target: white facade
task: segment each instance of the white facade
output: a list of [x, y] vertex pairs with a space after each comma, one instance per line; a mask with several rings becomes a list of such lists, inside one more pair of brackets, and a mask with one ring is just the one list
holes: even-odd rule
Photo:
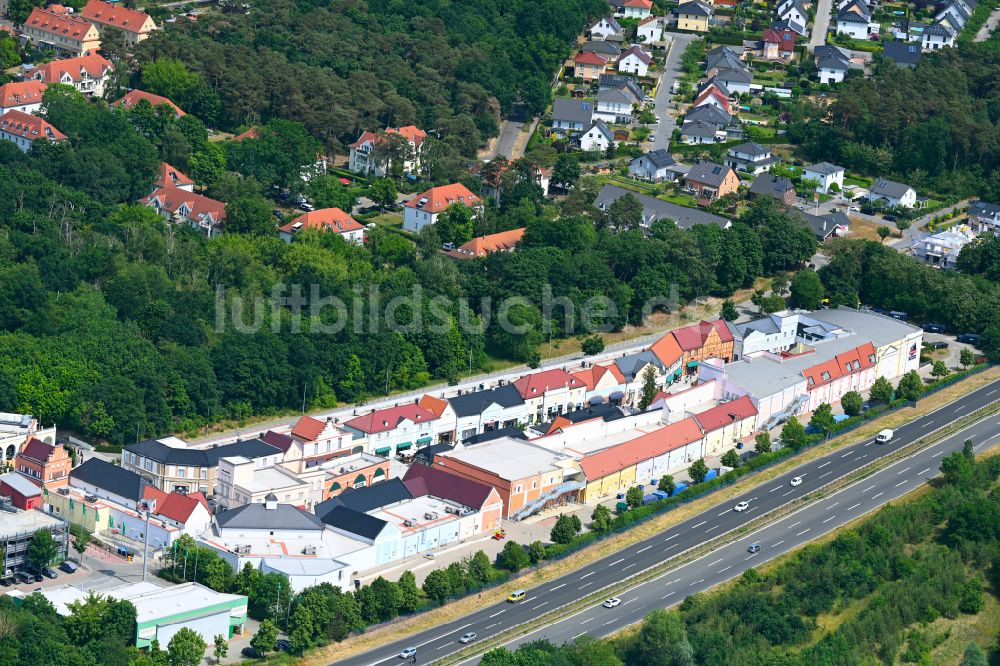
[[657, 18], [641, 25], [637, 26], [636, 38], [646, 43], [662, 41], [663, 35], [663, 27], [661, 19]]
[[878, 24], [872, 24], [864, 20], [856, 21], [846, 21], [838, 19], [836, 23], [836, 34], [844, 34], [855, 39], [867, 40], [874, 29], [877, 33], [878, 28]]
[[468, 438], [486, 431], [515, 426], [519, 423], [527, 423], [527, 406], [523, 403], [510, 407], [504, 407], [493, 402], [479, 414], [458, 417], [455, 428], [458, 441], [462, 441]]
[[803, 179], [814, 180], [820, 182], [816, 189], [817, 192], [828, 193], [832, 185], [836, 184], [841, 191], [843, 191], [845, 170], [840, 168], [831, 172], [825, 170], [821, 172], [817, 171], [813, 171], [810, 167], [803, 168]]
[[[620, 59], [618, 63], [618, 68], [619, 72], [634, 74], [641, 77], [646, 77], [648, 69], [648, 64], [644, 61], [635, 53], [630, 53], [625, 57]], [[600, 113], [600, 102], [598, 108]]]
[[606, 151], [613, 143], [613, 138], [609, 138], [602, 127], [596, 124], [580, 135], [580, 145], [582, 150], [587, 151]]
[[425, 227], [436, 223], [438, 214], [405, 206], [404, 213], [403, 226], [404, 230], [417, 233]]
[[838, 65], [834, 66], [823, 66], [819, 68], [818, 75], [820, 83], [831, 84], [842, 82], [846, 76], [847, 70], [842, 68]]
[[602, 18], [590, 28], [590, 33], [591, 39], [606, 39], [610, 36], [621, 34], [620, 29], [616, 21], [607, 17]]
[[950, 34], [928, 34], [925, 32], [922, 36], [921, 46], [923, 50], [937, 50], [946, 47], [950, 47], [954, 46], [955, 40], [954, 36]]

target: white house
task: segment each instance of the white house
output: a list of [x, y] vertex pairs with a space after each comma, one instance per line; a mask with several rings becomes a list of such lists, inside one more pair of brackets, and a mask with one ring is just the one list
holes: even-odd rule
[[110, 78], [114, 66], [109, 60], [98, 54], [83, 55], [84, 56], [51, 61], [29, 71], [25, 77], [50, 85], [56, 83], [71, 85], [83, 94], [89, 96], [102, 97], [104, 93], [104, 88]]
[[598, 93], [596, 110], [594, 115], [595, 119], [616, 123], [626, 124], [632, 121], [632, 101], [621, 89], [605, 89]]
[[872, 202], [879, 201], [883, 201], [887, 207], [900, 207], [913, 208], [916, 203], [916, 193], [914, 189], [907, 185], [884, 179], [878, 177], [872, 185], [866, 198]]
[[663, 20], [658, 17], [650, 16], [640, 21], [637, 27], [636, 39], [641, 42], [647, 43], [658, 42], [662, 40], [663, 36]]
[[580, 145], [582, 150], [587, 151], [592, 151], [596, 150], [601, 151], [607, 150], [610, 146], [614, 145], [614, 137], [613, 133], [603, 120], [598, 120], [590, 127], [580, 135]]
[[816, 64], [820, 83], [831, 84], [842, 82], [846, 76], [850, 68], [850, 62], [848, 58], [837, 51], [831, 51], [830, 55], [821, 56], [816, 58]]
[[819, 183], [816, 189], [817, 192], [826, 193], [830, 192], [830, 187], [835, 184], [838, 190], [842, 190], [844, 185], [843, 181], [845, 172], [844, 168], [826, 162], [822, 162], [810, 166], [804, 167], [802, 175], [803, 179], [815, 180]]
[[23, 152], [28, 152], [37, 141], [43, 139], [53, 142], [59, 142], [65, 140], [66, 136], [48, 122], [41, 118], [21, 111], [11, 110], [0, 116], [0, 140], [12, 142]]
[[779, 19], [805, 26], [808, 21], [808, 14], [800, 0], [787, 0], [784, 4], [780, 6], [777, 15]]
[[625, 18], [633, 18], [642, 19], [650, 16], [653, 5], [652, 0], [624, 0], [623, 5]]
[[613, 16], [608, 16], [601, 19], [591, 26], [589, 31], [591, 39], [606, 39], [611, 36], [624, 34], [621, 26]]
[[729, 149], [725, 164], [735, 170], [758, 175], [765, 172], [777, 161], [772, 155], [770, 149], [763, 145], [752, 142], [746, 142]]
[[737, 68], [732, 68], [727, 67], [718, 69], [714, 79], [723, 84], [730, 93], [747, 93], [751, 92], [751, 85], [753, 77], [750, 71], [743, 67]]
[[926, 51], [939, 49], [945, 47], [950, 47], [954, 46], [956, 33], [953, 29], [941, 23], [935, 23], [924, 29], [921, 43], [922, 49]]
[[575, 99], [558, 98], [553, 101], [552, 122], [552, 128], [557, 129], [579, 131], [583, 130], [591, 125], [594, 113], [594, 106], [591, 101]]
[[0, 86], [0, 115], [14, 109], [27, 114], [32, 114], [40, 110], [43, 94], [47, 87], [45, 83], [34, 80], [11, 82]]
[[438, 216], [452, 205], [457, 204], [472, 208], [474, 216], [482, 209], [482, 200], [460, 183], [454, 183], [449, 185], [431, 188], [417, 195], [404, 205], [404, 215], [403, 226], [404, 230], [414, 233], [418, 232], [426, 226], [436, 223]]
[[286, 224], [279, 227], [279, 237], [284, 241], [290, 243], [295, 234], [306, 229], [336, 233], [349, 243], [359, 245], [364, 243], [364, 226], [339, 208], [325, 208], [300, 215]]
[[737, 361], [746, 356], [758, 355], [763, 352], [777, 353], [788, 350], [795, 345], [798, 320], [796, 313], [782, 312], [737, 324], [730, 324], [729, 327], [733, 334], [734, 340], [733, 360]]
[[359, 139], [349, 146], [350, 150], [348, 168], [355, 173], [372, 174], [378, 177], [383, 177], [390, 165], [388, 161], [375, 158], [377, 146], [391, 137], [400, 137], [408, 152], [403, 159], [403, 172], [412, 173], [419, 169], [423, 143], [427, 136], [426, 132], [413, 125], [395, 128], [389, 127], [380, 135], [366, 130], [362, 134]]
[[845, 8], [840, 11], [836, 18], [836, 34], [844, 34], [856, 39], [867, 40], [871, 34], [878, 33], [879, 25], [871, 22], [868, 16]]
[[676, 163], [665, 149], [658, 149], [639, 156], [631, 160], [629, 167], [630, 174], [638, 178], [655, 182], [674, 179], [671, 167]]
[[618, 61], [618, 69], [620, 72], [632, 74], [642, 77], [646, 77], [649, 65], [652, 63], [652, 56], [644, 51], [639, 45], [634, 45], [623, 51]]

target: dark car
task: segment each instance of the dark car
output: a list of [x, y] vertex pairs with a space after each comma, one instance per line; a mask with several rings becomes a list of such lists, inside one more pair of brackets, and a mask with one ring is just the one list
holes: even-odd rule
[[33, 576], [30, 573], [23, 571], [16, 573], [15, 579], [18, 584], [26, 584], [34, 582]]
[[46, 567], [42, 570], [42, 574], [47, 578], [54, 579], [58, 577], [57, 573], [52, 567]]
[[898, 218], [896, 216], [889, 214], [883, 215], [883, 219], [888, 222], [896, 222]]
[[925, 323], [922, 327], [925, 332], [938, 333], [944, 333], [945, 328], [943, 324], [937, 323]]
[[275, 644], [274, 650], [287, 652], [291, 650], [291, 645], [289, 641], [285, 639], [278, 639]]
[[66, 560], [59, 565], [59, 569], [66, 573], [71, 574], [76, 572], [78, 568], [77, 564], [68, 560]]
[[242, 656], [252, 659], [263, 659], [264, 655], [253, 647], [244, 647], [241, 652]]
[[977, 334], [961, 334], [956, 337], [958, 342], [967, 344], [978, 345], [980, 341], [980, 336]]

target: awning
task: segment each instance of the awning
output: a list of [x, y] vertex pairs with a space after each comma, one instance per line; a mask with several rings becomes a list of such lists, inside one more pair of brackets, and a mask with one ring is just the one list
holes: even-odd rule
[[[429, 436], [425, 436], [417, 439], [416, 442], [418, 445], [425, 444], [432, 442], [433, 437]], [[398, 446], [397, 449], [399, 448]]]
[[693, 361], [689, 361], [686, 365], [686, 367], [691, 368], [699, 367], [698, 366], [700, 361], [694, 360]]
[[592, 396], [589, 400], [589, 404], [594, 405], [598, 405], [603, 403], [605, 399], [601, 396]]
[[391, 447], [382, 447], [374, 449], [374, 453], [377, 455], [381, 455], [382, 456], [386, 455], [391, 451]]
[[623, 391], [612, 391], [614, 392], [610, 393], [609, 398], [613, 400], [616, 400], [624, 398], [625, 394]]
[[[396, 445], [397, 452], [407, 450], [413, 446], [413, 442], [405, 442]], [[418, 442], [419, 444], [419, 439]]]

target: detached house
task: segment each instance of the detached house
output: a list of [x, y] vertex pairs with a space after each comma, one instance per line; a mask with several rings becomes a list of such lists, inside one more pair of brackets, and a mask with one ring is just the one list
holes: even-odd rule
[[805, 26], [807, 24], [808, 14], [801, 0], [786, 0], [783, 4], [779, 5], [778, 11], [776, 12], [778, 19]]
[[849, 52], [843, 48], [831, 45], [823, 45], [815, 48], [813, 54], [814, 59], [818, 72], [819, 83], [832, 84], [843, 81], [851, 67]]
[[194, 186], [194, 181], [174, 167], [163, 161], [159, 168], [157, 179], [154, 183], [155, 188], [175, 187], [189, 192], [193, 192]]
[[686, 2], [679, 5], [677, 11], [678, 15], [677, 28], [680, 30], [688, 30], [698, 32], [707, 32], [709, 27], [709, 23], [714, 13], [713, 8], [709, 5], [696, 1]]
[[97, 28], [88, 20], [75, 17], [64, 11], [55, 11], [49, 8], [44, 9], [35, 7], [20, 29], [23, 36], [39, 49], [51, 48], [64, 57], [77, 57], [96, 52], [100, 47], [100, 34]]
[[661, 41], [663, 37], [663, 19], [652, 16], [648, 16], [640, 21], [637, 27], [636, 34], [636, 39], [647, 44]]
[[391, 137], [399, 137], [405, 145], [409, 154], [403, 158], [403, 172], [412, 173], [419, 169], [423, 143], [427, 137], [427, 133], [413, 125], [395, 128], [389, 127], [385, 129], [382, 135], [365, 130], [359, 138], [349, 146], [350, 150], [348, 167], [350, 171], [366, 175], [373, 174], [377, 177], [384, 177], [391, 165], [391, 161], [387, 159], [381, 160], [374, 154], [377, 146]]
[[133, 89], [121, 98], [112, 103], [110, 106], [130, 110], [134, 108], [143, 100], [149, 102], [154, 109], [162, 105], [167, 106], [174, 115], [175, 118], [180, 118], [187, 114], [173, 102], [165, 97], [144, 91]]
[[581, 150], [588, 151], [605, 151], [610, 147], [615, 145], [614, 134], [603, 120], [597, 120], [594, 124], [581, 134], [579, 138]]
[[598, 80], [600, 76], [604, 73], [609, 61], [608, 56], [593, 52], [580, 52], [574, 58], [574, 73], [576, 77], [586, 81], [591, 81]]
[[625, 73], [634, 74], [641, 77], [646, 77], [649, 65], [652, 63], [652, 56], [644, 51], [638, 45], [634, 45], [623, 51], [618, 61], [618, 71]]
[[343, 210], [334, 207], [312, 211], [299, 216], [288, 223], [278, 227], [279, 237], [284, 241], [290, 243], [294, 235], [301, 231], [308, 229], [324, 232], [336, 233], [349, 243], [361, 245], [364, 241], [364, 226]]
[[15, 471], [29, 479], [37, 485], [46, 488], [51, 488], [66, 485], [72, 466], [72, 461], [66, 449], [57, 444], [48, 444], [32, 437], [15, 457], [14, 462]]
[[629, 173], [636, 177], [654, 182], [660, 182], [666, 180], [673, 180], [674, 174], [670, 168], [677, 163], [665, 149], [658, 149], [632, 159], [629, 166]]
[[827, 162], [821, 162], [810, 166], [804, 167], [802, 177], [807, 180], [815, 180], [819, 183], [816, 188], [816, 192], [828, 193], [833, 185], [836, 185], [838, 190], [842, 190], [845, 169]]
[[953, 47], [955, 42], [956, 31], [944, 24], [940, 23], [935, 23], [924, 29], [921, 43], [923, 50], [928, 51], [933, 50], [937, 50], [944, 47]]
[[165, 187], [158, 187], [149, 195], [140, 201], [158, 211], [168, 222], [186, 224], [212, 238], [221, 231], [221, 226], [226, 218], [225, 203], [200, 195], [179, 187], [169, 185]]
[[737, 191], [740, 185], [740, 181], [734, 170], [730, 167], [709, 162], [704, 162], [694, 166], [684, 177], [685, 187], [695, 192], [697, 196], [713, 199], [718, 198]]
[[72, 86], [84, 95], [101, 97], [104, 93], [104, 88], [113, 70], [112, 63], [101, 55], [94, 54], [52, 61], [31, 70], [27, 73], [27, 78], [50, 85], [58, 83]]
[[652, 0], [624, 0], [623, 4], [624, 10], [623, 15], [627, 18], [635, 18], [642, 19], [650, 16], [653, 5]]
[[844, 34], [856, 39], [867, 40], [871, 34], [878, 34], [879, 24], [871, 22], [869, 12], [866, 6], [858, 2], [854, 2], [839, 10], [836, 19], [836, 34]]
[[741, 66], [736, 68], [719, 68], [715, 74], [714, 79], [723, 84], [730, 93], [749, 93], [753, 77], [750, 71], [745, 68], [745, 66]]
[[33, 80], [13, 82], [0, 86], [0, 114], [13, 110], [29, 114], [39, 111], [41, 107], [43, 94], [47, 87], [45, 83]]
[[596, 109], [594, 118], [616, 123], [626, 124], [632, 121], [632, 102], [629, 96], [619, 89], [606, 89], [598, 93]]
[[760, 55], [763, 59], [778, 60], [789, 60], [794, 56], [796, 33], [789, 28], [777, 29], [772, 27], [764, 30], [761, 44]]
[[883, 58], [893, 62], [897, 67], [904, 68], [913, 68], [918, 64], [921, 56], [921, 47], [917, 44], [898, 41], [885, 42], [883, 49]]
[[760, 174], [766, 171], [778, 160], [773, 157], [769, 148], [753, 142], [748, 142], [729, 148], [725, 164], [734, 169], [754, 175]]
[[66, 139], [66, 136], [42, 118], [19, 111], [11, 110], [0, 116], [0, 140], [12, 142], [23, 152], [29, 151], [36, 141], [44, 139], [53, 142], [58, 142]]
[[974, 233], [981, 233], [989, 231], [995, 233], [1000, 232], [1000, 207], [999, 205], [979, 200], [970, 204], [966, 211], [967, 216], [967, 220]]
[[137, 10], [127, 8], [120, 4], [112, 4], [98, 0], [89, 0], [80, 13], [83, 18], [93, 23], [98, 29], [102, 35], [109, 31], [117, 31], [124, 35], [126, 46], [132, 46], [148, 38], [157, 27], [155, 23], [148, 14]]
[[463, 205], [472, 209], [475, 216], [482, 209], [482, 200], [460, 183], [456, 183], [444, 186], [434, 187], [414, 197], [404, 205], [404, 213], [403, 226], [404, 230], [416, 233], [425, 227], [436, 223], [438, 216], [454, 204]]
[[734, 337], [727, 323], [721, 319], [712, 321], [703, 321], [689, 326], [676, 329], [671, 332], [683, 352], [682, 360], [684, 368], [689, 372], [695, 372], [700, 362], [710, 358], [717, 358], [727, 362], [731, 361], [734, 351]]
[[558, 98], [553, 101], [552, 122], [552, 128], [557, 129], [576, 131], [581, 131], [590, 126], [594, 113], [594, 107], [592, 102], [585, 100]]
[[764, 174], [754, 180], [747, 193], [753, 198], [763, 196], [767, 196], [775, 199], [787, 205], [793, 205], [797, 195], [792, 181], [788, 178]]
[[602, 18], [590, 27], [589, 34], [591, 39], [607, 39], [611, 36], [621, 36], [624, 32], [622, 27], [612, 15]]
[[916, 203], [916, 193], [913, 188], [907, 185], [884, 179], [878, 177], [869, 189], [869, 193], [866, 198], [872, 202], [880, 201], [884, 202], [887, 207], [900, 207], [913, 208]]

